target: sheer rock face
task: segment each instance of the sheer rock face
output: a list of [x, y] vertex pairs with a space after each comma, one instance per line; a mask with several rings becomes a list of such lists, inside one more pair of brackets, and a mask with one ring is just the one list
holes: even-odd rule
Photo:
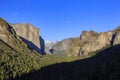
[[0, 19], [0, 40], [4, 41], [4, 42], [13, 48], [19, 50], [23, 50], [24, 48], [28, 49], [28, 48], [32, 50], [34, 50], [40, 53], [41, 52], [40, 47], [39, 33], [37, 28], [33, 27], [31, 26], [33, 25], [25, 24], [19, 24], [9, 25], [6, 21], [1, 18]]
[[91, 52], [92, 52], [106, 48], [106, 47], [115, 45], [120, 44], [120, 27], [117, 27], [115, 30], [104, 32], [99, 33], [92, 31], [87, 32], [89, 31], [83, 31], [82, 34], [81, 34], [79, 39], [77, 38], [70, 38], [66, 40], [67, 39], [60, 41], [62, 42], [57, 43], [53, 48], [53, 49], [58, 50], [62, 50], [60, 51], [65, 50], [69, 55], [73, 54], [71, 55], [77, 55], [75, 56], [80, 55], [88, 55], [90, 51]]
[[115, 45], [120, 44], [120, 32], [118, 33], [116, 33], [116, 39], [115, 37], [113, 45]]
[[11, 24], [11, 25], [14, 29], [15, 30], [17, 35], [25, 39], [26, 40], [27, 40], [32, 43], [37, 47], [40, 48], [40, 44], [39, 35], [39, 30], [33, 26], [29, 24]]
[[6, 44], [7, 45], [16, 50], [20, 51], [24, 51], [24, 49], [28, 49], [26, 44], [23, 42], [22, 41], [16, 34], [16, 33], [12, 27], [4, 20], [1, 18], [0, 19], [0, 40]]
[[114, 30], [113, 30], [115, 34], [113, 36], [113, 41], [114, 39], [113, 45], [115, 45], [120, 44], [120, 26], [119, 26]]
[[[84, 53], [84, 55], [88, 55], [89, 52], [95, 51], [107, 46], [107, 45], [111, 45], [112, 35], [113, 37], [113, 32], [111, 31], [99, 33], [92, 34], [91, 31], [90, 32], [86, 32], [87, 35], [88, 33], [88, 36], [84, 35], [84, 33], [81, 34], [80, 40], [84, 43], [83, 46], [81, 46]], [[87, 37], [87, 40], [84, 40], [84, 37]]]

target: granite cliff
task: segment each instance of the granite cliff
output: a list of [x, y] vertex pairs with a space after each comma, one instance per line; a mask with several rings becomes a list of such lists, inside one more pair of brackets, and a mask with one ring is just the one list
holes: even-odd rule
[[16, 51], [25, 52], [23, 51], [28, 50], [29, 51], [30, 50], [27, 45], [27, 44], [24, 43], [16, 33], [12, 26], [7, 23], [6, 21], [1, 18], [0, 19], [0, 41], [4, 43], [8, 46], [15, 50]]
[[40, 44], [39, 35], [39, 30], [35, 27], [30, 24], [11, 24], [11, 25], [14, 29], [15, 30], [17, 35], [24, 38], [29, 41], [30, 41], [36, 45], [36, 46], [40, 48]]
[[118, 27], [114, 30], [113, 30], [105, 32], [98, 33], [93, 31], [87, 32], [89, 31], [83, 31], [80, 37], [80, 41], [85, 44], [82, 46], [80, 46], [81, 50], [82, 50], [83, 54], [88, 55], [89, 53], [90, 52], [91, 52], [103, 49], [111, 46], [116, 45], [120, 43], [120, 30], [119, 29], [120, 27]]
[[35, 51], [40, 52], [40, 43], [39, 34], [39, 30], [35, 27], [30, 24], [11, 24], [11, 25], [15, 31], [18, 36], [32, 49], [37, 50]]
[[114, 30], [113, 30], [105, 32], [98, 33], [94, 31], [82, 31], [82, 35], [81, 33], [80, 38], [69, 38], [61, 41], [53, 46], [53, 48], [55, 52], [55, 53], [62, 52], [67, 53], [69, 55], [79, 56], [82, 55], [89, 55], [90, 52], [96, 52], [111, 46], [116, 45], [120, 43], [120, 27], [118, 27]]

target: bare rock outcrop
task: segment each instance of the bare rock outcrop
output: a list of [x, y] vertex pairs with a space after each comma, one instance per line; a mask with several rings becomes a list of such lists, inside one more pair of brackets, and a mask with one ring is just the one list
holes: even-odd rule
[[115, 45], [120, 44], [120, 26], [118, 26], [114, 31], [115, 35], [114, 33], [113, 39], [114, 39], [113, 45]]
[[15, 31], [14, 30], [6, 21], [1, 18], [0, 19], [0, 40], [6, 44], [8, 46], [13, 49], [21, 52], [21, 51], [24, 52], [24, 50], [29, 50], [26, 44], [17, 36]]
[[[39, 30], [31, 25], [29, 24], [11, 24], [11, 25], [6, 22], [6, 21], [1, 18], [0, 19], [0, 39], [9, 45], [14, 48], [17, 48], [22, 47], [23, 46], [20, 46], [20, 43], [25, 45], [27, 47], [32, 50], [36, 50], [34, 51], [41, 53], [40, 45]], [[18, 44], [17, 47], [16, 46], [16, 44], [17, 44], [19, 43], [19, 46]]]
[[11, 25], [14, 29], [16, 32], [16, 34], [25, 39], [29, 41], [39, 48], [40, 48], [40, 44], [39, 35], [39, 30], [35, 27], [30, 24], [11, 24]]
[[89, 32], [86, 31], [82, 32], [81, 37], [80, 35], [80, 40], [85, 44], [82, 46], [81, 47], [84, 53], [84, 55], [88, 55], [90, 51], [91, 52], [96, 51], [104, 48], [110, 46], [116, 45], [120, 43], [120, 27], [118, 27], [114, 30], [105, 32], [97, 33], [92, 31], [91, 33], [91, 31]]
[[6, 21], [1, 18], [0, 19], [0, 39], [5, 42], [12, 46], [15, 44], [16, 43], [14, 43], [17, 38], [17, 36], [14, 30]]
[[[80, 39], [84, 44], [85, 45], [81, 46], [83, 50], [85, 55], [88, 55], [89, 52], [95, 51], [100, 49], [106, 46], [106, 45], [110, 45], [111, 43], [113, 32], [112, 31], [97, 33], [92, 31], [88, 32], [86, 31], [87, 36], [86, 37], [85, 32], [82, 33], [80, 37]], [[87, 39], [86, 41], [84, 38], [85, 36]]]

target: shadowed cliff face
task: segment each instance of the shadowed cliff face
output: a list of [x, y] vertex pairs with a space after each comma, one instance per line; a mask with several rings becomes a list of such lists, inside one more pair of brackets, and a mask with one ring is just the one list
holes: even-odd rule
[[19, 52], [23, 51], [23, 53], [25, 49], [29, 51], [29, 50], [28, 46], [24, 43], [16, 33], [14, 29], [12, 29], [14, 28], [10, 26], [6, 21], [1, 18], [0, 19], [0, 40], [7, 44], [8, 45], [12, 48], [16, 50], [17, 51], [21, 51]]
[[39, 35], [39, 30], [30, 24], [11, 24], [11, 25], [14, 29], [16, 32], [16, 33], [22, 40], [23, 41], [27, 44], [30, 49], [33, 50], [37, 51], [39, 53], [44, 52], [40, 50], [42, 49], [40, 49], [41, 47]]
[[11, 80], [15, 77], [22, 74], [22, 73], [26, 73], [30, 71], [31, 70], [37, 69], [39, 65], [40, 66], [42, 65], [40, 64], [39, 63], [39, 62], [41, 59], [40, 60], [41, 56], [41, 55], [36, 53], [36, 52], [30, 49], [29, 48], [20, 38], [18, 35], [17, 36], [14, 30], [6, 21], [1, 18], [0, 19], [0, 80]]
[[39, 30], [33, 26], [29, 24], [11, 24], [12, 28], [13, 27], [17, 34], [18, 35], [21, 37], [25, 38], [26, 40], [30, 41], [39, 48], [40, 48], [40, 44], [39, 35]]
[[45, 55], [45, 44], [44, 39], [40, 36], [39, 35], [40, 43], [40, 48], [41, 54]]

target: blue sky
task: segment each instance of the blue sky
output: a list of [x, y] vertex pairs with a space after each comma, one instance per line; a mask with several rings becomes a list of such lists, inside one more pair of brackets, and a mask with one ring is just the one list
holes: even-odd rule
[[59, 40], [60, 40], [71, 37], [79, 37], [82, 30], [94, 30], [98, 32], [107, 31], [107, 30], [111, 30], [120, 25], [120, 0], [0, 0], [0, 16], [10, 23], [29, 23], [37, 27], [40, 31], [40, 35], [46, 40], [54, 41]]

